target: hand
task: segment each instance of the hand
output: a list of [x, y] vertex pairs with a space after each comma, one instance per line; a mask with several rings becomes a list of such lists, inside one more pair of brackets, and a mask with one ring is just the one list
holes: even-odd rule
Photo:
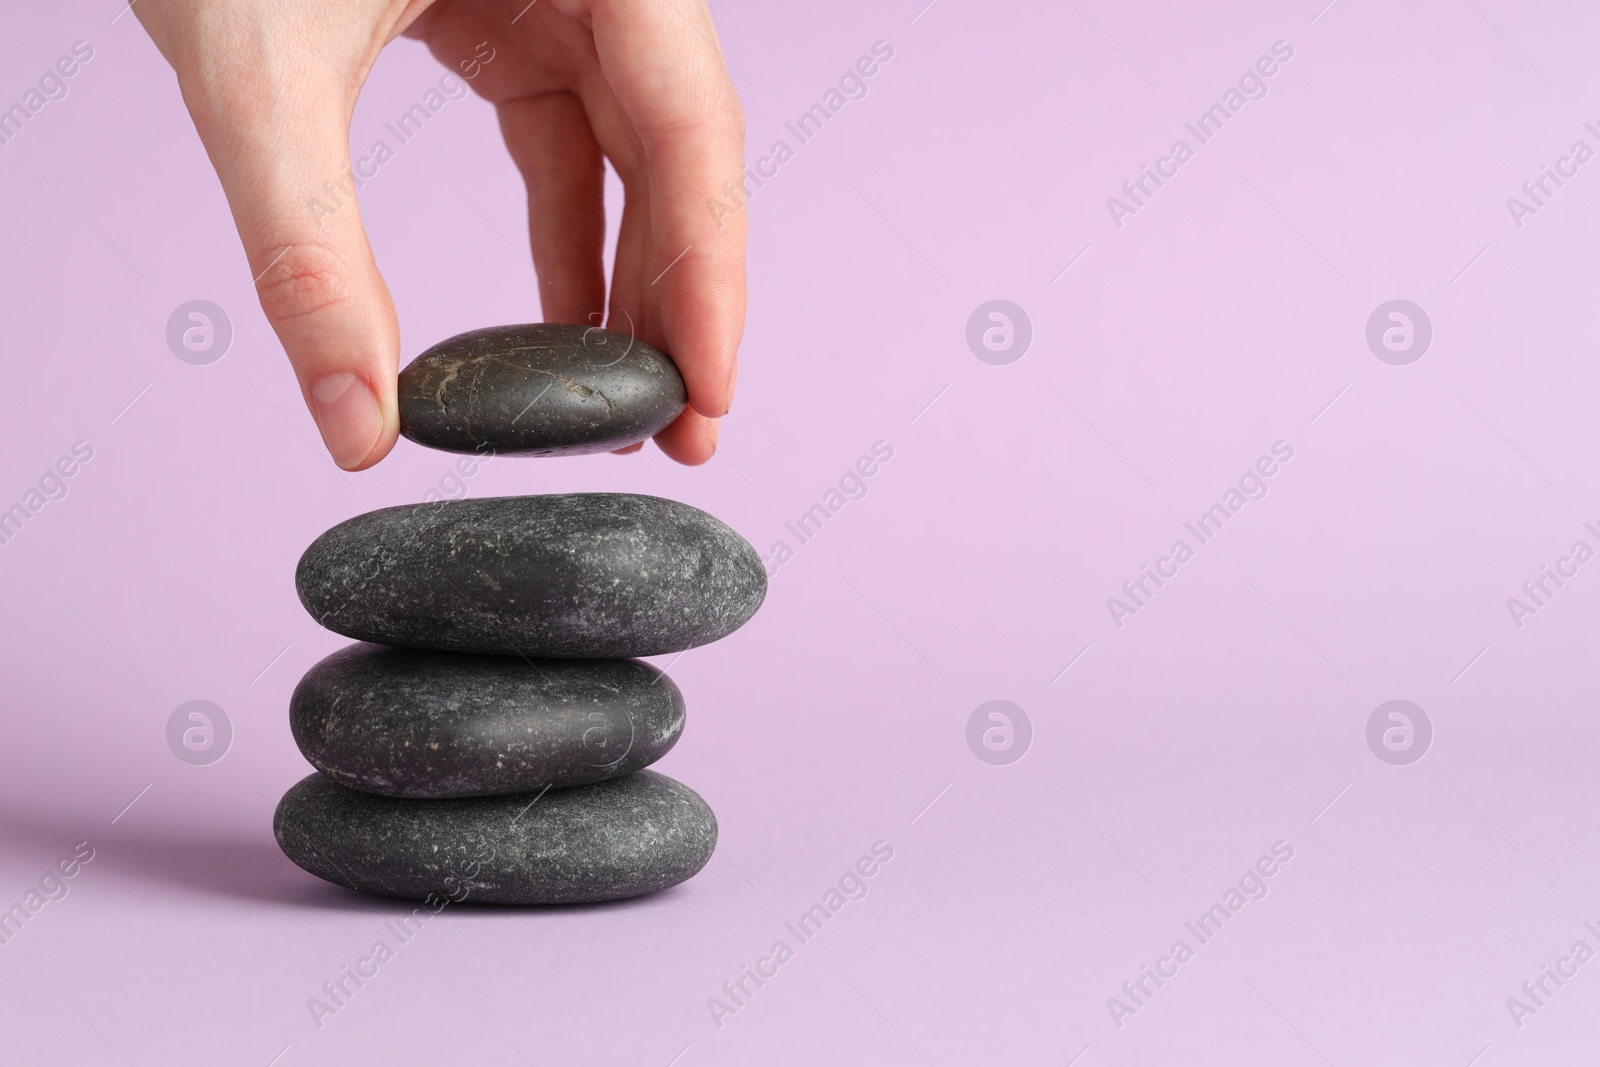
[[330, 454], [346, 470], [366, 469], [385, 457], [396, 441], [399, 334], [395, 310], [356, 210], [312, 211], [308, 205], [348, 180], [350, 122], [356, 97], [380, 49], [402, 33], [421, 39], [458, 77], [486, 41], [495, 59], [473, 65], [472, 87], [496, 106], [504, 139], [528, 189], [531, 245], [545, 320], [591, 325], [605, 305], [603, 159], [609, 159], [626, 189], [606, 323], [671, 353], [687, 383], [690, 408], [655, 440], [673, 459], [694, 465], [714, 455], [718, 420], [730, 406], [745, 311], [745, 215], [710, 210], [725, 181], [741, 182], [744, 120], [704, 0], [293, 0], [140, 0], [132, 8], [177, 73], [180, 88], [230, 204], [264, 311], [281, 340]]

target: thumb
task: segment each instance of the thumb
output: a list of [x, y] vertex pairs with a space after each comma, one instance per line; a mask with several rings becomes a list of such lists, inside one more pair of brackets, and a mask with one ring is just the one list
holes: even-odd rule
[[199, 133], [221, 181], [243, 243], [262, 308], [283, 345], [329, 453], [340, 468], [361, 471], [388, 454], [397, 439], [398, 324], [391, 296], [378, 270], [358, 210], [347, 139], [356, 87], [330, 70], [289, 72], [269, 66], [220, 99], [189, 100]]

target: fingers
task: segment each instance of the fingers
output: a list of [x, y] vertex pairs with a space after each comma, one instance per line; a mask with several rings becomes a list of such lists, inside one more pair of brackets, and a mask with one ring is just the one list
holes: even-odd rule
[[[500, 104], [500, 121], [507, 145], [528, 186], [531, 236], [544, 319], [555, 322], [594, 323], [591, 313], [605, 309], [603, 158], [582, 103], [569, 93], [551, 93]], [[649, 199], [639, 190], [646, 180], [641, 170], [624, 158], [621, 169], [627, 172], [628, 197], [619, 231], [608, 327], [672, 350], [659, 325], [658, 300], [646, 298], [651, 289], [642, 273], [649, 259]], [[688, 464], [702, 464], [715, 453], [716, 424], [691, 408], [655, 440], [672, 459]], [[615, 451], [623, 455], [640, 451], [642, 443]]]
[[604, 247], [604, 161], [579, 98], [567, 92], [555, 92], [504, 102], [498, 107], [501, 129], [510, 152], [523, 177], [528, 191], [530, 236], [543, 317], [548, 322], [596, 325], [605, 308]]
[[676, 461], [688, 465], [697, 465], [705, 463], [715, 455], [719, 433], [719, 420], [706, 418], [691, 406], [673, 423], [656, 435], [654, 439], [663, 452]]
[[[637, 285], [666, 344], [684, 376], [691, 405], [702, 417], [715, 418], [726, 413], [731, 402], [734, 368], [746, 310], [745, 271], [746, 212], [726, 210], [731, 189], [742, 205], [743, 114], [726, 71], [708, 12], [699, 0], [556, 0], [562, 8], [590, 18], [602, 71], [642, 155], [643, 180], [634, 182], [647, 201]], [[662, 446], [686, 455], [699, 455], [707, 438], [704, 424], [692, 423], [663, 435]], [[609, 155], [617, 159], [602, 122], [595, 124]], [[623, 248], [619, 247], [618, 274], [623, 275]]]
[[342, 469], [361, 470], [377, 462], [394, 446], [398, 427], [396, 392], [399, 340], [394, 304], [376, 266], [356, 205], [348, 146], [348, 123], [356, 86], [299, 42], [258, 27], [258, 32], [223, 56], [178, 74], [196, 126], [226, 193], [264, 312], [283, 345], [330, 455]]
[[[651, 216], [647, 207], [649, 199], [636, 188], [646, 180], [635, 175], [628, 186], [628, 197], [618, 238], [613, 281], [610, 329], [621, 330], [625, 324], [644, 341], [665, 348], [673, 357], [689, 388], [690, 404], [675, 422], [653, 438], [670, 458], [687, 465], [703, 464], [715, 454], [718, 432], [717, 419], [706, 417], [694, 404], [695, 393], [690, 374], [697, 365], [692, 356], [685, 358], [664, 326], [661, 299], [645, 272], [650, 261]], [[631, 308], [640, 308], [636, 322], [626, 310]]]
[[646, 180], [639, 173], [633, 173], [624, 181], [625, 199], [622, 217], [618, 230], [616, 253], [614, 261], [608, 328], [620, 332], [626, 331], [644, 341], [668, 351], [683, 372], [683, 363], [662, 331], [658, 305], [643, 273], [650, 259], [650, 217], [647, 197], [640, 191]]

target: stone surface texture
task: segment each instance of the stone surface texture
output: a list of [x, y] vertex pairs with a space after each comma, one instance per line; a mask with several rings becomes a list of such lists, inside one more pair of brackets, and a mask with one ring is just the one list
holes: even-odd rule
[[543, 793], [445, 800], [412, 800], [377, 796], [343, 787], [315, 772], [292, 787], [281, 800], [274, 821], [275, 837], [288, 857], [309, 872], [335, 884], [393, 897], [493, 904], [561, 904], [615, 900], [654, 892], [688, 880], [710, 860], [718, 836], [713, 812], [693, 790], [663, 775], [648, 770], [610, 781]]
[[399, 376], [400, 433], [419, 444], [448, 451], [492, 455], [556, 456], [604, 452], [646, 440], [675, 420], [686, 404], [686, 390], [678, 370], [666, 353], [631, 337], [595, 327], [554, 324], [528, 324], [479, 329], [454, 336], [421, 353]]
[[521, 793], [586, 784], [630, 774], [656, 761], [675, 745], [684, 724], [684, 701], [675, 684], [659, 670], [639, 660], [538, 660], [358, 644], [338, 651], [313, 667], [298, 684], [290, 703], [290, 727], [301, 752], [314, 767], [342, 785], [383, 796], [446, 798]]
[[757, 552], [731, 528], [701, 510], [671, 500], [635, 494], [589, 493], [473, 499], [391, 507], [348, 519], [318, 537], [299, 561], [295, 582], [303, 605], [321, 625], [355, 639], [405, 647], [539, 657], [622, 658], [672, 653], [712, 642], [735, 630], [755, 613], [766, 593], [766, 573]]

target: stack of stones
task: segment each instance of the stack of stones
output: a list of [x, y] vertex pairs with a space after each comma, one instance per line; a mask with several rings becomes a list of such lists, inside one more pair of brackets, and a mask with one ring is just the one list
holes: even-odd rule
[[[755, 550], [729, 527], [698, 509], [671, 500], [632, 494], [586, 493], [445, 501], [377, 510], [343, 522], [317, 538], [300, 560], [295, 581], [302, 603], [321, 625], [359, 641], [319, 662], [300, 682], [290, 704], [294, 740], [317, 771], [291, 788], [278, 805], [274, 828], [279, 845], [298, 866], [334, 883], [390, 896], [514, 904], [591, 902], [647, 894], [688, 880], [710, 860], [717, 838], [716, 818], [695, 791], [647, 767], [673, 747], [684, 725], [684, 700], [671, 678], [636, 657], [674, 653], [718, 640], [750, 619], [766, 594], [766, 573]], [[422, 445], [471, 454], [554, 456], [608, 451], [644, 440], [673, 421], [685, 407], [684, 383], [668, 356], [635, 340], [599, 330], [546, 324], [479, 330], [447, 340], [419, 356], [399, 377], [402, 433]]]

